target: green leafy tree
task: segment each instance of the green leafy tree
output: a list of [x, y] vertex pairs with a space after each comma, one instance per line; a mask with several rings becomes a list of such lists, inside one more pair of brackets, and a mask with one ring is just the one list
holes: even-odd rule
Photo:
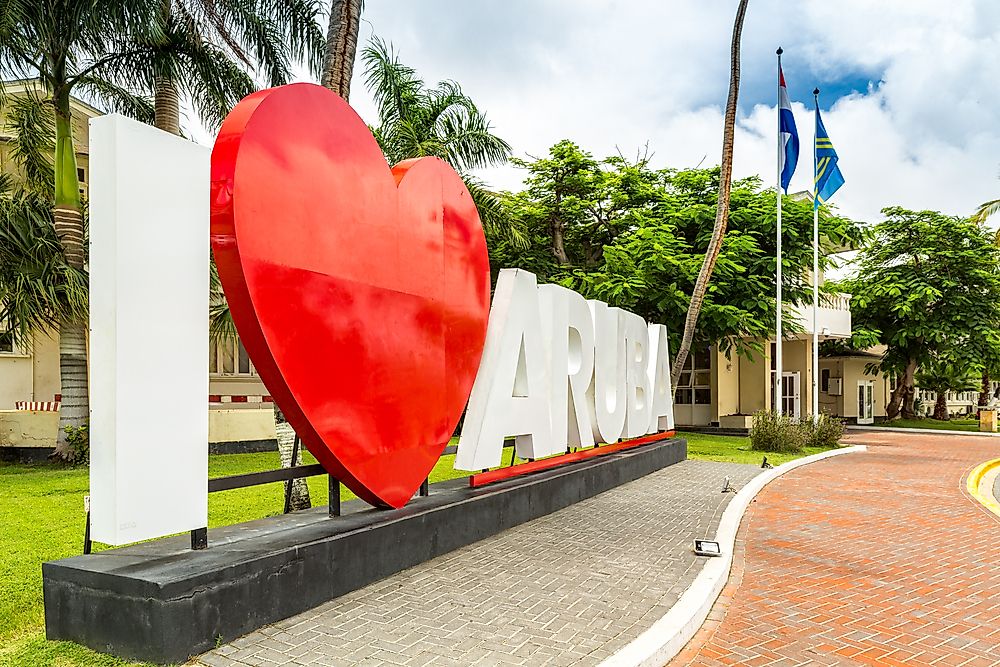
[[997, 323], [1000, 319], [1000, 253], [990, 232], [970, 220], [933, 211], [911, 211], [896, 206], [882, 210], [886, 219], [872, 229], [870, 241], [861, 252], [857, 264], [857, 276], [843, 283], [843, 289], [853, 294], [852, 313], [856, 338], [868, 343], [877, 341], [888, 347], [875, 369], [896, 378], [887, 412], [888, 418], [912, 418], [915, 378], [918, 368], [929, 367], [935, 358], [952, 350], [961, 350], [967, 367], [981, 367], [986, 360], [996, 356], [1000, 345]]
[[937, 356], [928, 361], [915, 376], [915, 381], [918, 386], [923, 389], [936, 392], [936, 399], [933, 414], [933, 419], [947, 421], [949, 417], [947, 406], [947, 396], [949, 391], [956, 392], [976, 391], [980, 384], [979, 372], [977, 368], [969, 365], [967, 361], [951, 359], [946, 356]]
[[[597, 271], [575, 271], [570, 282], [586, 294], [641, 314], [650, 321], [681, 322], [689, 310], [691, 296], [711, 240], [715, 193], [719, 185], [719, 170], [661, 171], [662, 187], [653, 204], [630, 214], [631, 226], [604, 249], [604, 263]], [[774, 190], [763, 190], [757, 178], [734, 182], [730, 197], [729, 230], [718, 253], [712, 284], [706, 292], [694, 341], [700, 344], [718, 344], [723, 351], [745, 354], [755, 353], [772, 334], [775, 324], [775, 244]], [[789, 199], [784, 210], [783, 286], [786, 306], [811, 303], [811, 290], [805, 278], [812, 261], [811, 240], [812, 210], [810, 201]], [[864, 232], [855, 222], [824, 211], [820, 223], [822, 253], [821, 264], [825, 269], [834, 263], [832, 252], [858, 244]], [[786, 335], [800, 330], [793, 317], [783, 318]], [[676, 346], [679, 332], [674, 330], [671, 343]]]
[[[524, 228], [530, 243], [524, 250], [502, 242], [490, 243], [492, 268], [519, 267], [535, 273], [542, 281], [563, 283], [589, 296], [637, 312], [651, 321], [682, 322], [711, 238], [719, 188], [719, 169], [652, 170], [645, 154], [629, 161], [618, 155], [599, 162], [572, 142], [560, 141], [545, 158], [515, 162], [528, 172], [523, 191], [503, 196], [508, 217]], [[749, 354], [771, 335], [774, 324], [774, 300], [764, 295], [774, 294], [775, 266], [775, 204], [773, 191], [764, 190], [757, 178], [734, 182], [730, 198], [729, 231], [719, 252], [713, 282], [705, 297], [696, 342]], [[811, 289], [803, 280], [811, 266], [811, 202], [788, 197], [785, 206], [785, 250], [783, 258], [786, 304], [811, 302]], [[858, 246], [864, 233], [856, 223], [823, 210], [820, 220], [823, 267], [831, 265], [833, 251]], [[558, 234], [563, 239], [563, 263], [552, 239]], [[794, 332], [795, 320], [785, 317], [787, 332]], [[673, 346], [678, 345], [681, 331], [671, 331]]]
[[552, 258], [558, 267], [596, 267], [602, 260], [604, 246], [612, 242], [623, 232], [637, 224], [635, 217], [654, 200], [660, 183], [658, 175], [649, 168], [648, 156], [638, 156], [635, 161], [628, 161], [622, 156], [612, 156], [601, 162], [569, 140], [563, 140], [552, 146], [547, 157], [530, 160], [512, 159], [512, 163], [526, 171], [525, 188], [522, 192], [507, 196], [505, 203], [518, 227], [537, 229], [546, 235]]

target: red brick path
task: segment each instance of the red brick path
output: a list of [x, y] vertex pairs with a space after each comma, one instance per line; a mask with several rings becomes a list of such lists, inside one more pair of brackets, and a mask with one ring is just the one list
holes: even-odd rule
[[1000, 666], [1000, 521], [973, 501], [965, 492], [964, 477], [975, 464], [1000, 456], [1000, 438], [892, 433], [851, 433], [849, 441], [870, 446], [867, 453], [849, 454], [799, 468], [772, 482], [750, 507], [740, 528], [731, 577], [705, 625], [670, 665], [712, 667], [723, 665], [882, 665], [916, 667], [931, 665]]

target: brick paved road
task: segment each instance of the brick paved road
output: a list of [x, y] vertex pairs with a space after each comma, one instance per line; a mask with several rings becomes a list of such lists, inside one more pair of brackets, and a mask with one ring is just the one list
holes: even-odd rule
[[848, 440], [869, 445], [869, 453], [834, 458], [793, 471], [766, 487], [743, 519], [731, 578], [705, 626], [671, 665], [709, 667], [724, 665], [841, 665], [861, 664], [915, 667], [952, 665], [979, 666], [1000, 664], [1000, 521], [967, 497], [962, 479], [975, 464], [1000, 456], [1000, 442], [997, 438], [915, 434], [855, 432]]
[[686, 461], [570, 507], [433, 560], [250, 635], [202, 656], [198, 664], [216, 666], [249, 665], [594, 665], [648, 628], [671, 607], [692, 581], [702, 562], [690, 550], [694, 537], [713, 536], [724, 508], [733, 495], [720, 493], [726, 475], [739, 487], [761, 471], [753, 466], [695, 461]]

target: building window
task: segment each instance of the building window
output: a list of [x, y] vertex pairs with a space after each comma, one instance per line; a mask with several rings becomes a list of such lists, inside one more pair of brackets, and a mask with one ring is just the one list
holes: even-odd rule
[[12, 354], [15, 352], [13, 331], [0, 331], [0, 354]]
[[830, 369], [821, 369], [821, 388], [822, 392], [829, 392]]
[[675, 404], [698, 405], [709, 405], [711, 401], [710, 384], [711, 373], [710, 348], [706, 346], [702, 348], [693, 348], [686, 361], [682, 372], [681, 372], [675, 397]]
[[230, 376], [256, 376], [257, 374], [241, 341], [236, 338], [231, 339], [215, 340], [209, 341], [209, 371], [211, 375]]
[[85, 169], [81, 167], [77, 167], [77, 173], [78, 181], [82, 183], [86, 183], [86, 176]]

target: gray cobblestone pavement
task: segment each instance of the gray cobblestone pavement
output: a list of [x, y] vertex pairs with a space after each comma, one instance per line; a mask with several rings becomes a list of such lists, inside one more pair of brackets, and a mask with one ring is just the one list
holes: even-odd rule
[[690, 550], [693, 538], [713, 536], [722, 512], [733, 495], [720, 493], [726, 475], [737, 488], [761, 471], [754, 466], [688, 460], [536, 520], [432, 560], [293, 617], [254, 632], [202, 656], [192, 664], [215, 667], [298, 665], [324, 666], [594, 665], [639, 635], [668, 610], [690, 584], [702, 563]]

